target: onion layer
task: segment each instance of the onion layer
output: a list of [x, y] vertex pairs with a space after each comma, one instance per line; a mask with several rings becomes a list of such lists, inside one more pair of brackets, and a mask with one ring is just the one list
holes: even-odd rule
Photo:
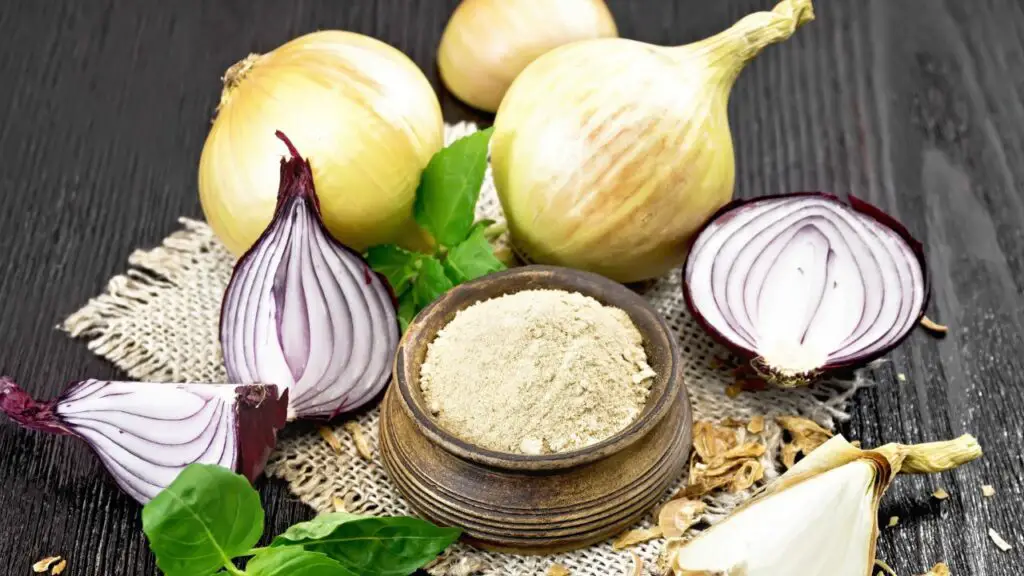
[[272, 382], [290, 391], [289, 420], [298, 417], [326, 418], [358, 408], [373, 399], [387, 384], [399, 334], [394, 301], [387, 282], [369, 268], [360, 255], [333, 239], [322, 222], [309, 161], [304, 160], [283, 134], [277, 133], [291, 150], [291, 160], [282, 160], [277, 210], [269, 227], [237, 264], [224, 298], [220, 324], [221, 345], [229, 379], [234, 382]]
[[684, 268], [684, 295], [694, 315], [710, 332], [743, 355], [755, 358], [774, 375], [780, 376], [783, 384], [800, 382], [802, 376], [823, 370], [862, 364], [887, 352], [905, 338], [923, 313], [929, 295], [923, 249], [898, 222], [870, 204], [851, 197], [849, 205], [827, 194], [803, 193], [733, 202], [718, 213], [696, 238]]
[[21, 426], [38, 431], [79, 437], [90, 445], [121, 488], [140, 503], [146, 503], [175, 479], [182, 469], [193, 463], [216, 464], [240, 473], [253, 482], [260, 474], [276, 442], [276, 432], [285, 425], [287, 390], [280, 395], [274, 385], [176, 384], [89, 380], [73, 383], [53, 402], [37, 402], [9, 378], [0, 378], [0, 409]]

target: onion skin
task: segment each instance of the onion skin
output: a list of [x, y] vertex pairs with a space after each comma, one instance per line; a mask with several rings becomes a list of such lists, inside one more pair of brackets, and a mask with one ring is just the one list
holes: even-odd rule
[[784, 40], [813, 16], [810, 0], [782, 0], [773, 11], [750, 14], [724, 32], [687, 46], [667, 48], [625, 39], [586, 40], [557, 48], [536, 59], [514, 80], [497, 113], [491, 147], [494, 182], [507, 219], [512, 245], [525, 261], [592, 271], [624, 283], [657, 278], [683, 262], [690, 239], [707, 217], [732, 198], [735, 175], [733, 144], [726, 111], [729, 91], [744, 65], [767, 45]]
[[[72, 436], [85, 441], [111, 473], [121, 489], [144, 505], [166, 485], [153, 485], [152, 476], [166, 476], [195, 462], [218, 464], [243, 475], [252, 483], [259, 477], [276, 443], [276, 432], [285, 426], [288, 398], [287, 390], [279, 394], [275, 385], [191, 384], [123, 382], [88, 380], [71, 383], [56, 400], [41, 402], [35, 400], [9, 378], [0, 378], [0, 410], [22, 427], [40, 432]], [[202, 435], [163, 445], [158, 438], [169, 434], [198, 418], [204, 436], [210, 428], [230, 419], [234, 427], [230, 432], [225, 430], [218, 446], [218, 430], [213, 431], [205, 441]], [[167, 395], [153, 401], [150, 394], [169, 394], [185, 405], [202, 405], [188, 417], [180, 418], [181, 408], [155, 403], [169, 400]], [[187, 449], [197, 456], [193, 461], [180, 460], [179, 452]], [[111, 458], [119, 449], [131, 455], [122, 462]], [[209, 444], [198, 444], [189, 449], [189, 442], [198, 440]], [[148, 469], [132, 468], [142, 461]], [[144, 453], [132, 452], [140, 447], [145, 447]], [[159, 455], [160, 448], [166, 448], [167, 455]], [[102, 448], [103, 443], [109, 444], [116, 449]], [[151, 434], [139, 433], [140, 426]], [[212, 406], [212, 415], [206, 412]]]
[[603, 0], [464, 0], [453, 13], [443, 33], [438, 51], [438, 67], [442, 81], [455, 96], [471, 106], [492, 113], [496, 111], [505, 93], [517, 75], [533, 60], [554, 48], [574, 41], [617, 36], [617, 29], [613, 18]]
[[229, 69], [218, 112], [205, 143], [199, 165], [199, 195], [206, 219], [225, 246], [237, 257], [250, 247], [269, 223], [276, 207], [276, 160], [287, 151], [273, 133], [282, 129], [316, 164], [314, 179], [320, 194], [324, 223], [335, 237], [358, 251], [377, 244], [396, 243], [412, 249], [428, 246], [429, 238], [413, 221], [412, 209], [421, 172], [435, 152], [443, 147], [443, 122], [439, 102], [427, 79], [411, 60], [395, 48], [367, 36], [344, 31], [322, 31], [301, 36], [264, 55], [253, 55]]
[[[894, 232], [909, 246], [919, 265], [923, 276], [923, 300], [915, 319], [914, 325], [923, 317], [931, 296], [931, 284], [923, 245], [912, 236], [905, 226], [894, 218], [872, 204], [850, 195], [846, 201], [833, 194], [820, 192], [797, 192], [793, 193], [762, 196], [755, 198], [733, 200], [713, 214], [694, 236], [695, 242], [708, 227], [737, 210], [753, 203], [776, 199], [810, 197], [836, 202], [877, 221]], [[770, 372], [765, 375], [784, 386], [805, 384], [819, 374], [791, 375], [772, 374], [770, 368], [760, 365], [757, 353], [735, 344], [708, 321], [696, 306], [690, 286], [686, 280], [689, 261], [683, 266], [682, 281], [682, 290], [685, 302], [692, 316], [705, 331], [739, 357], [752, 362], [757, 368], [767, 368]], [[821, 367], [820, 373], [830, 372], [862, 366], [886, 354], [899, 345], [909, 336], [912, 330], [907, 332], [887, 345], [866, 355], [839, 362], [831, 362]]]

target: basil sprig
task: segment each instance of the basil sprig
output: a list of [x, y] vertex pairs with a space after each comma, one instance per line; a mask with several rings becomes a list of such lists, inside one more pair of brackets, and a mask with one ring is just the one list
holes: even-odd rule
[[[298, 574], [305, 576], [407, 576], [435, 558], [461, 535], [461, 529], [440, 527], [413, 517], [377, 517], [340, 513], [323, 514], [312, 520], [294, 525], [264, 548], [255, 548], [264, 531], [264, 515], [258, 494], [244, 477], [216, 465], [192, 464], [183, 470], [175, 481], [142, 508], [143, 528], [161, 570], [168, 576], [207, 576], [217, 573], [238, 576], [282, 576]], [[244, 569], [236, 566], [236, 560], [251, 556]]]
[[366, 255], [370, 266], [387, 278], [398, 299], [398, 312], [403, 331], [415, 315], [439, 296], [456, 285], [505, 268], [504, 264], [495, 256], [486, 234], [490, 221], [474, 222], [475, 209], [487, 167], [487, 153], [492, 127], [457, 140], [434, 155], [423, 172], [417, 191], [414, 212], [417, 223], [433, 237], [437, 246], [432, 254], [412, 252], [390, 244], [370, 247]]

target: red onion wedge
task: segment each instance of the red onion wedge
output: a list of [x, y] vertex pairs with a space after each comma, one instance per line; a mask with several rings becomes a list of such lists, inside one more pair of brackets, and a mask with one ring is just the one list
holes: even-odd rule
[[692, 312], [709, 332], [743, 356], [755, 360], [754, 365], [783, 385], [797, 385], [823, 371], [861, 365], [884, 354], [904, 339], [922, 316], [930, 293], [922, 247], [901, 224], [870, 204], [852, 197], [846, 204], [834, 196], [820, 193], [800, 193], [734, 202], [720, 210], [697, 236], [684, 267], [683, 293]]
[[121, 488], [139, 502], [145, 504], [175, 479], [180, 471], [192, 463], [216, 464], [240, 473], [253, 481], [260, 475], [276, 442], [276, 432], [285, 425], [287, 390], [279, 398], [277, 387], [272, 385], [196, 384], [177, 384], [88, 380], [72, 383], [55, 401], [37, 402], [9, 378], [0, 378], [0, 410], [23, 427], [44, 432], [78, 437], [90, 445]]
[[226, 369], [231, 382], [271, 382], [291, 391], [287, 418], [330, 418], [342, 412], [353, 411], [375, 398], [388, 383], [399, 334], [394, 298], [387, 281], [371, 270], [359, 254], [332, 238], [322, 222], [311, 166], [280, 131], [276, 133], [290, 151], [291, 159], [282, 159], [277, 207], [271, 223], [251, 249], [238, 260], [224, 298], [220, 322], [220, 335]]

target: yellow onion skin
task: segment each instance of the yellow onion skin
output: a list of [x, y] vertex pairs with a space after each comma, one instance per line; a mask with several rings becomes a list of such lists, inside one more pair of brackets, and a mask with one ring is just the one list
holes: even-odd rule
[[559, 46], [581, 40], [618, 36], [617, 29], [612, 15], [603, 0], [464, 0], [453, 13], [443, 33], [437, 56], [439, 73], [444, 84], [457, 98], [474, 107], [489, 112], [495, 112], [511, 83], [524, 68], [539, 56]]
[[727, 114], [728, 93], [743, 66], [767, 45], [788, 38], [799, 25], [814, 18], [810, 0], [784, 0], [772, 11], [749, 15], [724, 32], [693, 44], [668, 48], [619, 38], [582, 41], [551, 50], [530, 64], [514, 81], [498, 109], [491, 145], [493, 176], [515, 249], [526, 261], [584, 269], [626, 283], [655, 278], [682, 264], [693, 235], [712, 213], [732, 199], [735, 176], [733, 145]]
[[266, 54], [251, 56], [228, 71], [218, 112], [203, 149], [199, 171], [199, 194], [205, 216], [220, 240], [237, 257], [246, 251], [268, 225], [275, 210], [279, 160], [288, 153], [274, 131], [283, 130], [310, 160], [324, 221], [333, 236], [358, 252], [375, 244], [396, 243], [411, 248], [422, 248], [428, 241], [413, 219], [412, 210], [420, 175], [434, 153], [442, 148], [444, 128], [440, 105], [426, 77], [408, 57], [385, 43], [357, 33], [328, 30], [299, 37]]

